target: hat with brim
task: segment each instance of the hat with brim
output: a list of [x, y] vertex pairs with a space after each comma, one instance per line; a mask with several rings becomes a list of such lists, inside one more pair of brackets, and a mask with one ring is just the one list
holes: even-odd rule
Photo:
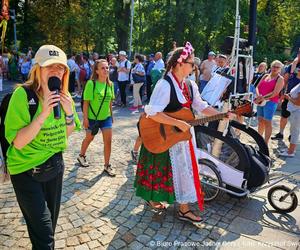
[[67, 62], [67, 57], [65, 53], [59, 48], [53, 45], [44, 45], [40, 47], [36, 53], [34, 59], [35, 63], [39, 64], [41, 67], [45, 67], [50, 65], [53, 64], [61, 64], [65, 66], [66, 67], [68, 67]]
[[125, 51], [121, 51], [120, 50], [119, 55], [126, 56], [127, 56], [127, 55]]

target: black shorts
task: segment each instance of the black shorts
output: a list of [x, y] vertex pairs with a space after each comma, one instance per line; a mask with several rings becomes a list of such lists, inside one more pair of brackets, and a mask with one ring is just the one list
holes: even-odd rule
[[284, 118], [288, 118], [290, 115], [290, 113], [287, 109], [288, 100], [285, 99], [282, 103], [281, 106], [281, 116]]

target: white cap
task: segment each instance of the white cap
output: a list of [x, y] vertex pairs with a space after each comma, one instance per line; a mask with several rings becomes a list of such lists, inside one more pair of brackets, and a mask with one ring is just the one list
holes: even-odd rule
[[68, 67], [67, 62], [67, 58], [65, 53], [59, 48], [53, 45], [44, 45], [40, 47], [36, 53], [34, 59], [35, 63], [37, 63], [42, 67], [44, 67], [52, 64], [56, 64], [56, 63], [64, 65], [66, 67]]
[[126, 51], [121, 51], [120, 50], [119, 55], [127, 56]]

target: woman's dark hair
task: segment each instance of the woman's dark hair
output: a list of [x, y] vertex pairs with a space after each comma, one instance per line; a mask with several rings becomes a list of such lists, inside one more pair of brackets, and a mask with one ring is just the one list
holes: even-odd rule
[[[184, 47], [180, 47], [176, 49], [175, 49], [170, 56], [167, 62], [167, 66], [166, 68], [165, 75], [173, 68], [178, 64], [177, 60], [179, 59], [181, 54], [183, 51]], [[191, 56], [194, 52], [193, 52], [182, 62], [186, 62]]]
[[143, 62], [144, 61], [144, 57], [142, 55], [138, 54], [134, 56], [136, 57], [134, 58], [138, 59], [139, 62]]

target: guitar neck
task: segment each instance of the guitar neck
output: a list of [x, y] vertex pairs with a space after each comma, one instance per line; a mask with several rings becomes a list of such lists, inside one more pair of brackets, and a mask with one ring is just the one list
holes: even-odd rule
[[223, 119], [224, 118], [227, 116], [227, 113], [221, 113], [219, 114], [203, 118], [198, 119], [191, 121], [188, 122], [189, 124], [193, 126], [197, 126], [205, 123], [214, 121]]

